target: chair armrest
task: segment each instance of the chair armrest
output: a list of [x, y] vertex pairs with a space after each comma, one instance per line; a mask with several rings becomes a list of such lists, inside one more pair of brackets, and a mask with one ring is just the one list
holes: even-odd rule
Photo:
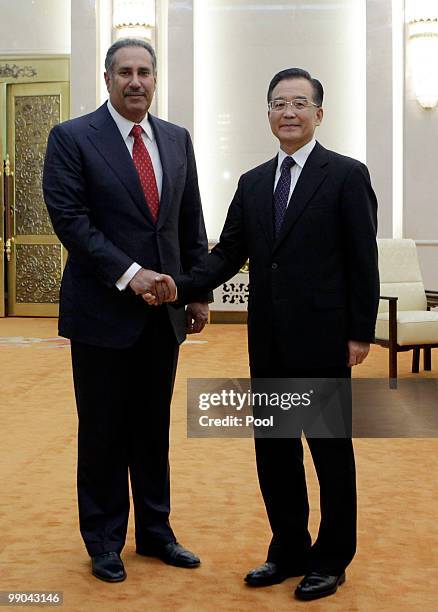
[[397, 306], [398, 296], [384, 296], [380, 295], [380, 299], [389, 300], [389, 343], [393, 350], [396, 350], [397, 340]]
[[426, 289], [425, 291], [427, 302], [428, 309], [434, 307], [438, 307], [438, 291], [428, 290]]

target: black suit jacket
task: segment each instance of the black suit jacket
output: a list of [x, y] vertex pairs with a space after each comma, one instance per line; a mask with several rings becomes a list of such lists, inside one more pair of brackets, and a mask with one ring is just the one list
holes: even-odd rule
[[[136, 341], [147, 323], [150, 310], [141, 297], [135, 296], [131, 290], [119, 291], [114, 284], [134, 261], [146, 268], [167, 273], [174, 276], [200, 264], [207, 254], [207, 242], [202, 213], [193, 148], [187, 130], [149, 115], [149, 119], [158, 145], [163, 171], [163, 180], [158, 221], [153, 223], [132, 158], [105, 104], [92, 113], [55, 126], [49, 136], [44, 168], [43, 185], [46, 203], [56, 233], [69, 253], [61, 284], [59, 329], [62, 336], [95, 345], [118, 348], [128, 347]], [[166, 307], [178, 342], [185, 339], [185, 308]], [[208, 300], [208, 296], [197, 294], [196, 299]]]
[[317, 368], [346, 366], [347, 340], [373, 341], [379, 294], [376, 239], [377, 204], [366, 166], [358, 161], [328, 150], [317, 143], [304, 166], [290, 201], [279, 236], [275, 239], [273, 229], [273, 191], [277, 157], [242, 175], [218, 243], [207, 258], [207, 264], [190, 275], [181, 275], [177, 280], [180, 300], [189, 301], [194, 292], [217, 286], [234, 275], [249, 257], [249, 283], [248, 328], [250, 363], [253, 372], [263, 371], [269, 364], [273, 349], [282, 353], [283, 361], [292, 368]]

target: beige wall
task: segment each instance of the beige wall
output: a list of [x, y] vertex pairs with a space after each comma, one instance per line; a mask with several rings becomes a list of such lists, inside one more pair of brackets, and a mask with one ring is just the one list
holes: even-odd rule
[[[168, 119], [187, 127], [195, 138], [210, 237], [216, 238], [240, 173], [276, 152], [266, 121], [264, 99], [266, 86], [273, 72], [289, 65], [303, 65], [321, 77], [326, 89], [326, 117], [317, 135], [322, 143], [347, 154], [366, 159], [379, 200], [379, 236], [391, 238], [393, 230], [392, 125], [393, 116], [392, 57], [392, 0], [341, 0], [335, 3], [324, 0], [285, 0], [281, 3], [268, 3], [255, 0], [199, 0], [194, 11], [193, 0], [168, 0], [168, 65], [161, 67], [168, 79]], [[27, 54], [61, 54], [71, 52], [72, 116], [92, 111], [102, 99], [102, 50], [110, 41], [110, 0], [0, 0], [0, 55]], [[438, 237], [437, 195], [438, 191], [438, 109], [424, 111], [414, 98], [411, 85], [411, 68], [407, 57], [404, 99], [398, 100], [403, 106], [403, 200], [396, 205], [403, 208], [404, 235], [419, 241], [420, 259], [426, 285], [438, 289]], [[205, 157], [224, 144], [215, 177], [205, 172]], [[196, 21], [200, 4], [202, 13], [211, 13], [208, 27], [199, 39]], [[212, 79], [206, 81], [208, 62], [199, 70], [195, 53], [211, 62]], [[367, 48], [361, 55], [356, 52], [365, 36]], [[198, 138], [202, 124], [203, 145]]]
[[0, 0], [0, 55], [27, 54], [70, 54], [70, 0]]
[[419, 105], [413, 93], [410, 61], [407, 47], [407, 53], [404, 114], [405, 118], [404, 177], [404, 236], [416, 239], [418, 246], [420, 261], [425, 283], [428, 288], [438, 290], [438, 171], [438, 108], [426, 110]]
[[99, 0], [73, 0], [71, 10], [71, 116], [75, 117], [94, 111], [98, 103], [100, 93], [99, 62], [99, 23], [98, 16]]
[[[240, 172], [266, 158], [273, 149], [265, 119], [262, 99], [270, 76], [276, 70], [292, 64], [306, 66], [323, 80], [326, 90], [326, 116], [318, 135], [321, 143], [362, 159], [363, 123], [366, 119], [366, 159], [379, 201], [379, 237], [392, 237], [397, 221], [397, 210], [401, 211], [404, 237], [417, 239], [421, 265], [426, 286], [438, 289], [438, 241], [438, 171], [438, 109], [426, 111], [419, 106], [412, 93], [408, 46], [393, 60], [393, 37], [402, 25], [403, 2], [399, 2], [401, 12], [393, 25], [393, 0], [360, 0], [366, 7], [365, 27], [366, 45], [363, 59], [356, 52], [361, 49], [362, 31], [360, 7], [351, 2], [347, 4], [316, 1], [285, 1], [273, 7], [265, 2], [238, 2], [215, 0], [198, 0], [195, 4], [195, 137], [210, 239], [216, 238]], [[400, 171], [402, 191], [394, 202], [393, 167], [401, 150], [393, 142], [394, 110], [401, 108], [400, 137], [402, 152]], [[207, 28], [200, 31], [203, 44], [197, 50], [205, 67], [196, 68], [197, 5], [210, 17]], [[405, 75], [404, 92], [393, 87], [393, 70], [398, 60]], [[184, 32], [175, 31], [174, 47], [182, 48]], [[181, 58], [175, 56], [176, 65], [169, 65], [176, 72], [182, 73]], [[189, 1], [180, 10], [188, 20]], [[191, 99], [191, 78], [187, 82], [187, 99]], [[250, 109], [241, 105], [242, 99], [251, 100]], [[208, 87], [208, 65], [214, 77]], [[347, 63], [346, 57], [355, 58], [356, 64]], [[185, 99], [181, 86], [177, 97]], [[189, 60], [188, 50], [181, 57]], [[366, 90], [362, 85], [365, 70]], [[212, 158], [219, 147], [221, 153]]]
[[371, 176], [373, 186], [379, 202], [378, 224], [380, 237], [391, 238], [393, 219], [392, 209], [393, 203], [392, 176], [393, 169], [392, 140], [393, 135], [392, 122], [393, 95], [392, 78], [392, 13], [390, 0], [367, 0], [367, 110], [366, 114], [367, 128], [367, 147], [366, 160]]
[[365, 48], [366, 22], [364, 0], [285, 0], [281, 3], [267, 3], [263, 0], [242, 0], [238, 2], [215, 0], [194, 0], [194, 37], [195, 145], [208, 235], [212, 240], [218, 237], [240, 174], [274, 156], [278, 149], [278, 143], [271, 133], [267, 119], [266, 90], [273, 75], [280, 70], [295, 66], [305, 68], [322, 81], [326, 93], [324, 121], [317, 131], [317, 138], [327, 147], [364, 160], [366, 156], [366, 117], [365, 110], [366, 62]]

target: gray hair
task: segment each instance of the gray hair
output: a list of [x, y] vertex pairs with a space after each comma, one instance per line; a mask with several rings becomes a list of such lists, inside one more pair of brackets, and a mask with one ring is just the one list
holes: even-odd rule
[[122, 48], [129, 47], [141, 47], [148, 51], [151, 56], [153, 69], [154, 74], [156, 74], [157, 65], [157, 61], [155, 51], [151, 45], [145, 41], [140, 39], [129, 38], [125, 38], [115, 41], [109, 48], [106, 55], [105, 62], [105, 69], [107, 73], [111, 73], [114, 61], [114, 57], [117, 51]]

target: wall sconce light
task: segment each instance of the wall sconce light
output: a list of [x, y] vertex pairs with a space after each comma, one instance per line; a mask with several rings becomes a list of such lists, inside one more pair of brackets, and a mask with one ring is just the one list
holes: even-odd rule
[[414, 88], [416, 97], [421, 106], [427, 109], [434, 108], [438, 102], [438, 3], [434, 0], [411, 0], [407, 4], [407, 12], [409, 47], [408, 46]]
[[153, 31], [155, 27], [155, 0], [114, 0], [113, 5], [113, 25], [116, 31], [116, 38], [139, 38], [144, 39], [150, 42], [152, 39]]

